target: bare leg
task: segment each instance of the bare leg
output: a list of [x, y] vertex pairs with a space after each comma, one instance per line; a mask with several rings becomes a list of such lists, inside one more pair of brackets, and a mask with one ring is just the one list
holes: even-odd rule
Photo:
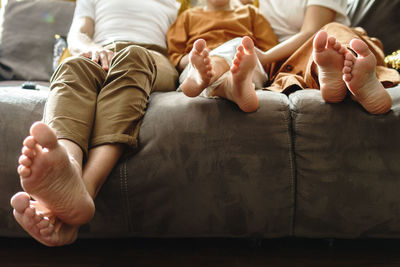
[[391, 97], [387, 91], [379, 81], [376, 76], [376, 58], [363, 41], [358, 39], [353, 39], [350, 43], [351, 48], [357, 53], [358, 57], [356, 57], [350, 53], [346, 54], [343, 71], [343, 79], [354, 97], [353, 98], [361, 104], [366, 110], [372, 114], [382, 114], [386, 113], [391, 109], [392, 103]]
[[107, 178], [118, 161], [123, 152], [124, 145], [120, 144], [109, 144], [105, 145], [99, 146], [89, 150], [88, 160], [85, 165], [83, 171], [83, 180], [86, 186], [88, 192], [93, 199], [96, 197], [100, 189], [104, 182]]
[[186, 78], [181, 85], [181, 88], [184, 94], [190, 97], [195, 97], [199, 95], [202, 91], [215, 81], [224, 73], [229, 70], [229, 66], [223, 58], [217, 57], [210, 57], [206, 44], [205, 40], [201, 39], [195, 41], [193, 48], [189, 55], [189, 60], [193, 67]]
[[257, 57], [253, 41], [248, 37], [244, 37], [241, 44], [238, 48], [230, 72], [230, 76], [228, 76], [227, 81], [221, 84], [213, 93], [214, 95], [226, 98], [236, 103], [243, 112], [253, 112], [257, 110], [259, 105], [259, 101], [255, 91], [254, 85], [252, 81], [253, 75], [257, 62]]
[[[10, 201], [14, 209], [14, 215], [19, 224], [33, 237], [43, 244], [50, 246], [64, 245], [71, 243], [76, 239], [79, 226], [89, 221], [94, 213], [94, 205], [93, 200], [99, 189], [123, 152], [122, 145], [108, 145], [100, 146], [90, 151], [87, 163], [82, 176], [82, 152], [76, 144], [67, 140], [57, 140], [53, 131], [46, 125], [42, 123], [35, 123], [31, 128], [31, 135], [25, 139], [23, 151], [20, 160], [19, 172], [21, 177], [21, 183], [26, 192], [17, 193]], [[31, 195], [36, 201], [30, 200]]]
[[314, 39], [313, 46], [313, 61], [317, 64], [321, 95], [326, 102], [336, 103], [342, 101], [345, 97], [347, 93], [346, 85], [342, 78], [343, 73], [342, 72], [344, 64], [344, 59], [347, 49], [343, 46], [332, 36], [328, 37], [328, 34], [324, 31], [319, 31]]

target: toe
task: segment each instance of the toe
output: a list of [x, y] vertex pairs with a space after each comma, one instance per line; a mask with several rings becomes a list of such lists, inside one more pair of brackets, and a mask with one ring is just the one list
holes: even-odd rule
[[327, 42], [328, 34], [324, 31], [322, 30], [318, 32], [314, 38], [313, 43], [313, 47], [316, 52], [322, 52], [325, 48]]
[[353, 62], [348, 60], [345, 60], [344, 62], [344, 66], [349, 67], [353, 66]]
[[50, 223], [48, 218], [46, 217], [45, 217], [41, 220], [39, 220], [41, 221], [37, 223], [37, 227], [40, 229], [43, 229], [49, 227]]
[[334, 47], [336, 44], [336, 40], [333, 36], [329, 36], [327, 41], [328, 47]]
[[366, 43], [359, 39], [353, 39], [350, 43], [350, 47], [359, 55], [363, 57], [364, 57], [368, 56], [371, 52], [368, 47]]
[[204, 39], [199, 39], [195, 41], [194, 45], [195, 51], [196, 49], [199, 53], [205, 49], [206, 45], [206, 43]]
[[49, 224], [48, 227], [46, 227], [42, 229], [40, 229], [40, 233], [41, 235], [46, 237], [51, 235], [53, 232], [54, 234], [55, 228], [53, 224]]
[[13, 196], [10, 201], [11, 205], [17, 212], [22, 213], [29, 207], [30, 196], [25, 192], [19, 192]]
[[350, 53], [346, 53], [345, 58], [346, 61], [349, 61], [354, 62], [355, 60], [355, 56], [354, 55]]
[[26, 156], [30, 158], [32, 158], [36, 155], [35, 154], [34, 150], [31, 149], [25, 146], [22, 148], [22, 152], [21, 153]]
[[343, 74], [343, 80], [347, 82], [350, 82], [352, 77], [352, 75], [348, 73], [347, 74]]
[[43, 215], [44, 214], [39, 211], [36, 211], [35, 209], [35, 215], [34, 213], [33, 219], [34, 223], [38, 224], [38, 223], [42, 221], [44, 217]]
[[242, 44], [246, 50], [250, 50], [254, 49], [254, 44], [251, 38], [247, 36], [245, 36], [244, 38], [243, 36], [242, 43]]
[[49, 126], [42, 122], [35, 122], [31, 127], [30, 132], [31, 134], [34, 138], [40, 145], [49, 149], [51, 149], [55, 148], [58, 144], [56, 135], [52, 129]]
[[30, 206], [29, 207], [25, 209], [24, 214], [25, 216], [31, 218], [29, 219], [33, 219], [36, 215], [36, 209], [34, 207]]
[[204, 49], [201, 53], [201, 56], [205, 58], [206, 58], [210, 55], [209, 54], [208, 50]]
[[20, 176], [20, 177], [25, 178], [29, 177], [31, 174], [32, 173], [30, 168], [26, 167], [22, 165], [19, 165], [17, 171]]
[[26, 156], [25, 155], [21, 155], [19, 158], [19, 164], [23, 165], [27, 167], [30, 167], [32, 164], [32, 160]]
[[244, 54], [244, 50], [245, 50], [243, 46], [239, 46], [237, 49], [238, 54], [237, 52], [236, 55]]
[[350, 74], [352, 69], [350, 69], [352, 68], [348, 66], [344, 66], [343, 69], [342, 73], [343, 72], [345, 74]]
[[333, 49], [339, 52], [342, 47], [342, 45], [338, 42], [335, 41], [335, 44], [333, 45]]
[[23, 145], [27, 147], [27, 148], [34, 149], [35, 149], [37, 143], [33, 136], [28, 136], [28, 138], [27, 136], [23, 142]]

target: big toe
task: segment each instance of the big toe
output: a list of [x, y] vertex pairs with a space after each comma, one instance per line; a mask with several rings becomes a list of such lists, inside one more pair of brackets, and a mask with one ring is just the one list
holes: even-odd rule
[[22, 213], [29, 207], [30, 195], [25, 192], [18, 192], [18, 193], [14, 195], [11, 199], [11, 205], [17, 212]]
[[31, 134], [40, 145], [49, 149], [52, 149], [56, 147], [58, 143], [57, 142], [57, 138], [55, 133], [49, 126], [42, 122], [35, 122], [31, 127], [30, 132]]
[[313, 47], [316, 52], [322, 52], [325, 48], [327, 43], [328, 35], [326, 31], [320, 30], [315, 36], [313, 42]]
[[368, 47], [366, 43], [359, 39], [352, 39], [350, 43], [350, 47], [359, 55], [363, 57], [364, 57], [368, 56], [371, 52]]
[[200, 53], [201, 52], [205, 49], [206, 45], [206, 43], [204, 39], [199, 39], [195, 41], [194, 46], [196, 50]]
[[244, 48], [245, 48], [247, 52], [252, 52], [254, 49], [254, 43], [250, 37], [246, 36], [244, 38], [243, 36], [242, 44]]

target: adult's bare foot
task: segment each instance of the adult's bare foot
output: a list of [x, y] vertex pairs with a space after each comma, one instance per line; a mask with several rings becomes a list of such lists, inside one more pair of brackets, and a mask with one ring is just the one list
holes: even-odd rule
[[190, 70], [187, 77], [182, 83], [180, 87], [184, 94], [190, 97], [195, 97], [199, 95], [203, 90], [209, 86], [213, 73], [212, 66], [205, 40], [201, 39], [195, 40], [195, 42], [191, 51], [189, 55], [189, 60], [193, 67]]
[[67, 150], [59, 143], [53, 130], [45, 124], [41, 122], [35, 122], [30, 129], [30, 135], [24, 141], [24, 145], [19, 161], [18, 171], [23, 189], [44, 208], [50, 210], [53, 215], [66, 224], [75, 226], [79, 226], [88, 222], [94, 216], [94, 204], [93, 200], [86, 189], [82, 179], [82, 174], [81, 165], [68, 155]]
[[[253, 112], [257, 110], [259, 105], [259, 101], [255, 91], [254, 84], [252, 80], [253, 76], [254, 70], [257, 64], [257, 56], [255, 50], [254, 44], [251, 38], [245, 36], [242, 40], [242, 44], [238, 48], [232, 66], [230, 70], [232, 74], [232, 86], [231, 92], [227, 94], [231, 100], [235, 102], [240, 108], [243, 112]], [[228, 90], [230, 89], [226, 88]]]
[[73, 243], [77, 239], [78, 231], [78, 227], [67, 225], [63, 223], [54, 217], [49, 210], [42, 206], [39, 202], [31, 200], [29, 195], [25, 192], [19, 192], [12, 197], [11, 204], [14, 209], [13, 213], [16, 220], [23, 228], [27, 232], [34, 238], [41, 243], [47, 246], [59, 246]]
[[335, 103], [340, 102], [346, 97], [347, 91], [346, 85], [342, 78], [343, 74], [342, 72], [344, 64], [344, 58], [346, 53], [348, 53], [346, 48], [337, 41], [334, 37], [330, 36], [323, 30], [317, 33], [313, 41], [313, 59], [318, 67], [318, 72], [321, 94], [323, 99], [327, 102]]
[[357, 57], [350, 53], [346, 53], [343, 71], [343, 79], [353, 95], [355, 100], [359, 102], [370, 114], [383, 114], [388, 112], [391, 108], [392, 104], [392, 100], [388, 92], [379, 81], [376, 76], [376, 59], [373, 53], [369, 49], [366, 43], [358, 39], [353, 39], [350, 43], [350, 47], [357, 53]]

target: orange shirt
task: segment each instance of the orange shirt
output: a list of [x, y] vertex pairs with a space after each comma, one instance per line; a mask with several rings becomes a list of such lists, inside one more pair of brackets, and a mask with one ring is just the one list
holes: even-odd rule
[[273, 32], [268, 21], [262, 16], [254, 6], [247, 5], [239, 7], [234, 10], [214, 11], [206, 11], [202, 8], [191, 8], [182, 13], [170, 27], [167, 33], [168, 54], [172, 63], [176, 66], [184, 55], [190, 53], [194, 43], [197, 39], [201, 38], [205, 40], [209, 49], [213, 49], [230, 40], [237, 37], [249, 36], [254, 42], [256, 47], [264, 51], [269, 49], [278, 43], [276, 35]]

